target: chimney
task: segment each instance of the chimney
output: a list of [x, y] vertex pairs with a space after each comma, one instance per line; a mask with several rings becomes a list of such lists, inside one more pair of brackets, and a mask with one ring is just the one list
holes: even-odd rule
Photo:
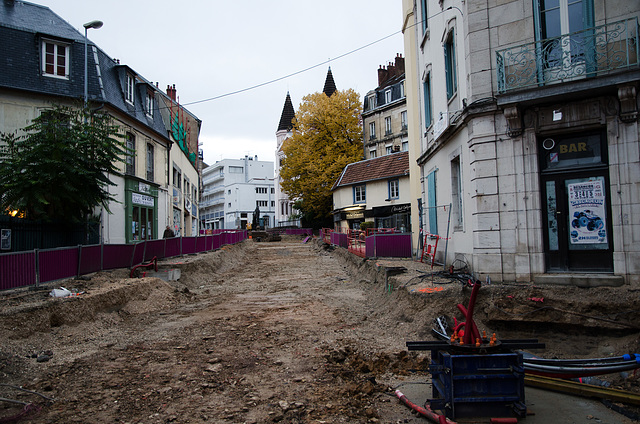
[[397, 75], [401, 75], [405, 73], [405, 61], [402, 55], [403, 54], [397, 54], [396, 58], [395, 59], [395, 66], [397, 71]]
[[379, 88], [381, 86], [388, 80], [389, 76], [388, 70], [381, 65], [380, 64], [380, 68], [378, 70], [378, 84]]
[[176, 91], [175, 84], [172, 85], [174, 86], [169, 85], [167, 86], [166, 93], [171, 99], [171, 100], [176, 101]]

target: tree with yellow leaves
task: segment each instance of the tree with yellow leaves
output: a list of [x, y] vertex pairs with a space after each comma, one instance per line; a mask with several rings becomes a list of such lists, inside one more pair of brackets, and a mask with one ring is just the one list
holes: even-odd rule
[[361, 116], [362, 108], [359, 95], [352, 89], [334, 92], [330, 97], [323, 93], [316, 93], [305, 96], [293, 121], [292, 136], [284, 142], [283, 149], [286, 157], [280, 171], [283, 191], [292, 199], [296, 199], [296, 206], [301, 212], [304, 220], [315, 226], [329, 221], [332, 204], [331, 188], [346, 165], [361, 160], [363, 155]]

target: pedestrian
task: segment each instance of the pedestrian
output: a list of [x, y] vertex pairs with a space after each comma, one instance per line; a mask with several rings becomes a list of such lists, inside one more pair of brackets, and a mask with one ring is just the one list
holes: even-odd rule
[[163, 234], [163, 238], [171, 238], [175, 237], [175, 233], [174, 232], [168, 224]]

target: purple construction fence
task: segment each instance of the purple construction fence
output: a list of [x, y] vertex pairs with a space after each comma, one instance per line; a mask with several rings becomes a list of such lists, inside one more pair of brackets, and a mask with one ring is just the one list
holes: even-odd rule
[[247, 232], [243, 230], [222, 230], [213, 235], [198, 237], [178, 237], [167, 239], [145, 241], [134, 244], [109, 244], [40, 250], [12, 253], [0, 254], [0, 290], [4, 290], [33, 285], [82, 275], [98, 271], [119, 268], [128, 268], [157, 257], [159, 259], [216, 250], [226, 244], [238, 244], [247, 238]]
[[340, 247], [347, 248], [348, 246], [348, 235], [345, 233], [339, 233], [333, 232], [330, 234], [330, 238], [331, 244], [336, 245]]
[[411, 234], [407, 233], [395, 233], [385, 234], [382, 233], [378, 234], [373, 234], [367, 237], [365, 241], [366, 245], [366, 257], [389, 257], [412, 258], [412, 247]]

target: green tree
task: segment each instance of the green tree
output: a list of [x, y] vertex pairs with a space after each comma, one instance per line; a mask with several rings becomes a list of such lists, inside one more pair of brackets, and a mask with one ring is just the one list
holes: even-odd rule
[[22, 135], [2, 134], [0, 146], [0, 211], [18, 210], [25, 214], [27, 218], [48, 221], [83, 222], [95, 207], [101, 205], [108, 209], [108, 204], [116, 199], [108, 192], [108, 186], [114, 186], [105, 173], [118, 173], [117, 164], [128, 154], [125, 144], [110, 116], [106, 113], [63, 106], [56, 106], [44, 112], [25, 128]]
[[346, 165], [362, 159], [362, 129], [360, 121], [362, 110], [359, 95], [352, 89], [335, 92], [329, 97], [322, 93], [316, 93], [305, 96], [293, 120], [292, 136], [285, 141], [283, 148], [286, 157], [280, 171], [283, 189], [291, 199], [296, 199], [296, 207], [308, 221], [324, 221], [329, 218], [332, 207], [332, 199], [331, 188]]

